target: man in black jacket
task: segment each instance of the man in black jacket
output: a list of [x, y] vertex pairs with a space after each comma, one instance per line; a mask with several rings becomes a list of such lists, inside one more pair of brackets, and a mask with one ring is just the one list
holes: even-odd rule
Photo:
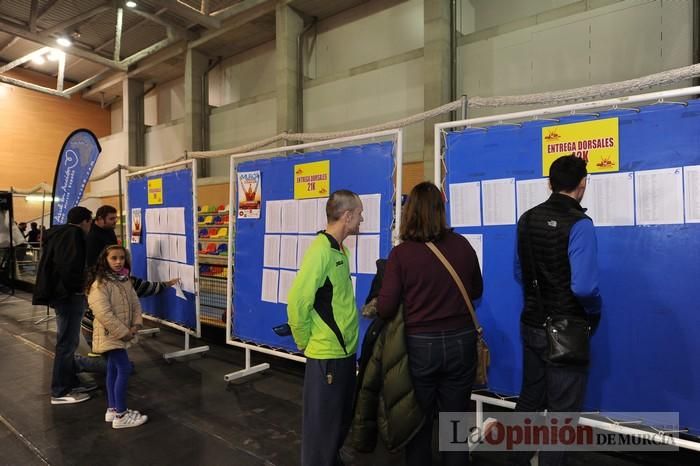
[[86, 267], [85, 262], [86, 253], [85, 236], [89, 230], [92, 222], [92, 211], [80, 206], [71, 209], [68, 213], [68, 224], [55, 226], [47, 231], [43, 240], [43, 252], [38, 268], [33, 299], [33, 305], [48, 305], [55, 308], [57, 325], [57, 338], [51, 388], [51, 404], [71, 404], [88, 400], [90, 396], [85, 393], [89, 388], [80, 386], [80, 382], [76, 375], [74, 354], [79, 342], [80, 324], [86, 305], [84, 292]]
[[98, 208], [95, 215], [95, 219], [87, 236], [87, 267], [90, 268], [95, 265], [100, 254], [107, 246], [113, 245], [118, 243], [115, 231], [117, 220], [117, 211], [113, 206], [105, 205]]

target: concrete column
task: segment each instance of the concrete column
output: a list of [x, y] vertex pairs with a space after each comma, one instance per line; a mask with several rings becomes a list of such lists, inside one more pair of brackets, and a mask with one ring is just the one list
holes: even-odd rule
[[298, 86], [297, 39], [303, 28], [303, 18], [290, 7], [281, 3], [276, 6], [276, 91], [277, 113], [277, 132], [286, 131], [295, 132], [300, 128], [297, 114], [298, 108]]
[[127, 135], [128, 161], [128, 165], [142, 166], [145, 165], [145, 137], [144, 114], [144, 86], [143, 82], [127, 78], [122, 81], [123, 113], [123, 129]]
[[[424, 109], [428, 110], [450, 102], [450, 0], [424, 0]], [[424, 169], [425, 179], [433, 181], [434, 153], [434, 125], [439, 122], [446, 121], [450, 118], [446, 115], [424, 121]]]
[[[185, 113], [184, 117], [185, 145], [186, 150], [197, 151], [208, 149], [209, 141], [205, 141], [205, 134], [209, 134], [207, 130], [209, 114], [208, 109], [208, 89], [205, 78], [208, 66], [208, 57], [199, 51], [187, 48], [184, 79], [185, 93]], [[204, 177], [209, 176], [209, 160], [200, 160], [198, 164], [198, 177]]]

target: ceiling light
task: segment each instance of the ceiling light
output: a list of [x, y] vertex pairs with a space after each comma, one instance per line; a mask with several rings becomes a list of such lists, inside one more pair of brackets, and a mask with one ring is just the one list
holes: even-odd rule
[[137, 6], [136, 2], [132, 1], [128, 1], [124, 4], [129, 8], [135, 8]]
[[64, 47], [68, 47], [72, 45], [72, 41], [68, 38], [63, 36], [61, 37], [59, 37], [56, 41], [58, 44]]
[[65, 56], [65, 53], [59, 50], [55, 49], [51, 49], [51, 50], [47, 56], [48, 60], [53, 61], [57, 61], [63, 56]]
[[42, 65], [45, 63], [45, 59], [44, 56], [40, 55], [38, 55], [32, 58], [32, 62], [38, 65]]

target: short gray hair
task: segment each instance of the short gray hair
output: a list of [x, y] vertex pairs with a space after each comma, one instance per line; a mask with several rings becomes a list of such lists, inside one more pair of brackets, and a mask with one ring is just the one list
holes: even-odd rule
[[326, 213], [327, 221], [330, 223], [334, 222], [340, 219], [344, 212], [352, 210], [360, 206], [361, 201], [357, 193], [347, 190], [337, 190], [330, 195], [326, 204]]

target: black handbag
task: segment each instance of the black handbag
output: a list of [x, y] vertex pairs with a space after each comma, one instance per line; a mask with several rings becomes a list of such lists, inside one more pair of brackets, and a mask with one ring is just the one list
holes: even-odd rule
[[531, 242], [529, 219], [529, 212], [525, 220], [527, 247], [532, 267], [533, 279], [531, 286], [535, 289], [537, 306], [543, 314], [547, 314], [545, 325], [548, 346], [547, 359], [550, 363], [565, 365], [586, 365], [589, 361], [591, 326], [589, 320], [584, 316], [566, 315], [553, 313], [544, 311], [541, 294], [537, 277], [537, 270]]

